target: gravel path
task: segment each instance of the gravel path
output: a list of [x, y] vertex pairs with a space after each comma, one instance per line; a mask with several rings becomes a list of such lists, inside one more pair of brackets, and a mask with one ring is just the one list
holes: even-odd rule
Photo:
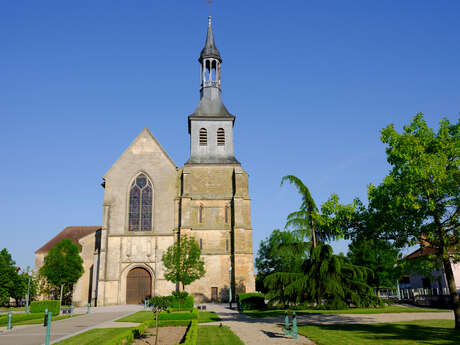
[[[236, 311], [228, 309], [227, 305], [207, 304], [207, 310], [216, 312], [222, 320], [223, 324], [229, 326], [235, 334], [237, 334], [246, 345], [276, 345], [293, 344], [291, 345], [303, 344], [314, 345], [313, 341], [301, 336], [297, 340], [284, 336], [281, 326], [284, 321], [283, 317], [252, 318]], [[399, 313], [365, 314], [320, 314], [298, 315], [297, 319], [299, 325], [306, 324], [361, 324], [405, 321], [418, 320], [441, 319], [454, 319], [454, 315], [452, 311], [447, 312]], [[208, 323], [211, 324], [218, 324], [221, 322]]]
[[[230, 310], [222, 305], [212, 304], [207, 304], [207, 311], [215, 311], [222, 320], [222, 324], [227, 326], [247, 345], [314, 345], [314, 343], [308, 339], [300, 335], [297, 340], [284, 335], [278, 323], [282, 321], [279, 317], [275, 322], [266, 322], [269, 320], [263, 319], [257, 319], [251, 318], [234, 310]], [[204, 325], [219, 325], [221, 322], [205, 323]]]

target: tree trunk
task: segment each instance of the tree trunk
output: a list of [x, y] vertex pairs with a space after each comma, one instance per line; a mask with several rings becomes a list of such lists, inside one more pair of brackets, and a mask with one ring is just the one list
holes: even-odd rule
[[309, 221], [312, 233], [313, 247], [314, 248], [316, 248], [317, 244], [316, 238], [316, 234], [314, 225], [312, 217], [312, 213], [310, 210], [309, 215]]
[[156, 315], [156, 323], [155, 340], [155, 345], [159, 344], [158, 343], [159, 331], [158, 333], [159, 328], [158, 321], [158, 315], [159, 313], [157, 309], [155, 313]]
[[60, 304], [62, 305], [63, 292], [63, 288], [64, 284], [61, 284], [60, 291]]
[[450, 259], [448, 257], [443, 259], [443, 263], [445, 274], [449, 289], [455, 318], [455, 329], [460, 332], [460, 303], [459, 296], [456, 289], [456, 285]]

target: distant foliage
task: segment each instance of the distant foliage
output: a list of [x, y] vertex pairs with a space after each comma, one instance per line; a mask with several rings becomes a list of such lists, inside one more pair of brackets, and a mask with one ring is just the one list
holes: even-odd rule
[[[8, 303], [10, 298], [15, 299], [17, 305], [21, 300], [25, 299], [27, 293], [28, 275], [26, 272], [19, 273], [20, 271], [8, 250], [5, 248], [0, 251], [0, 305]], [[30, 298], [32, 299], [36, 294], [36, 281], [30, 276]]]

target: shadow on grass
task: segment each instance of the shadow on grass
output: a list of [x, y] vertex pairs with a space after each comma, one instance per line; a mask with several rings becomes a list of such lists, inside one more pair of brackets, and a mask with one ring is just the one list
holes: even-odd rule
[[[460, 333], [453, 328], [453, 321], [437, 320], [425, 320], [421, 321], [416, 321], [400, 323], [360, 324], [332, 324], [308, 326], [299, 326], [299, 333], [310, 337], [314, 340], [323, 343], [321, 340], [333, 336], [334, 333], [339, 333], [351, 340], [356, 341], [349, 344], [373, 344], [377, 343], [382, 344], [436, 344], [451, 345], [460, 344]], [[324, 343], [329, 344], [325, 340]]]

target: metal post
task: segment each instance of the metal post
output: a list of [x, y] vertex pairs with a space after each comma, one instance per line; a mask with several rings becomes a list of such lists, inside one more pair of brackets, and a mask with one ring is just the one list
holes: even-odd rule
[[88, 303], [87, 315], [88, 314], [90, 314], [90, 303]]
[[49, 312], [48, 315], [48, 321], [47, 325], [46, 336], [45, 345], [49, 345], [50, 343], [50, 332], [51, 322], [52, 312]]
[[29, 313], [29, 307], [30, 289], [30, 276], [29, 272], [30, 268], [31, 267], [27, 266], [28, 284], [27, 290], [26, 301], [25, 312], [28, 313]]
[[11, 310], [8, 314], [8, 324], [7, 329], [10, 330], [12, 329], [12, 313]]
[[230, 266], [228, 270], [229, 270], [229, 306], [231, 310], [232, 308], [232, 266]]
[[73, 305], [71, 305], [70, 308], [70, 318], [72, 318], [73, 314]]

